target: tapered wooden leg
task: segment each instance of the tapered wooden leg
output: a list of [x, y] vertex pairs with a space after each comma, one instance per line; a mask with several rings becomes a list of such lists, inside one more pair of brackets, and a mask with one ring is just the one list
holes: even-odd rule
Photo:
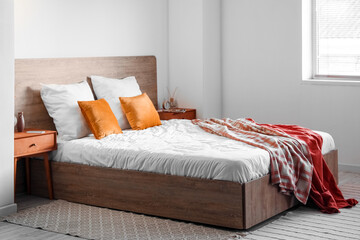
[[16, 180], [17, 166], [17, 162], [18, 158], [14, 158], [14, 200], [15, 202], [16, 190]]
[[48, 156], [48, 153], [45, 153], [44, 156], [44, 163], [45, 169], [47, 180], [48, 191], [49, 199], [51, 200], [53, 199], [53, 195], [52, 182], [50, 168]]
[[27, 157], [25, 158], [26, 168], [26, 173], [27, 189], [27, 194], [31, 194], [31, 184], [30, 169], [30, 161], [29, 157]]

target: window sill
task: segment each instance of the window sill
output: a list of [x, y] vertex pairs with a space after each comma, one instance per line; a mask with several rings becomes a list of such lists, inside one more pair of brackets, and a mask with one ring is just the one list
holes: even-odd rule
[[301, 81], [301, 85], [319, 85], [338, 86], [359, 86], [360, 88], [360, 81], [352, 80], [344, 80], [326, 79], [304, 79]]

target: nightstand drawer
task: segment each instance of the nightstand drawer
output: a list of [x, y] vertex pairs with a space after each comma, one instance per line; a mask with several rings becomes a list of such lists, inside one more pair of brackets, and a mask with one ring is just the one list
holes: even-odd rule
[[194, 109], [181, 109], [185, 111], [181, 112], [178, 112], [176, 111], [177, 109], [174, 110], [158, 110], [159, 115], [161, 120], [180, 119], [186, 119], [191, 120], [196, 118], [196, 110]]
[[43, 134], [45, 135], [41, 135], [30, 137], [15, 139], [14, 144], [14, 156], [17, 157], [34, 154], [41, 153], [54, 150], [56, 149], [56, 144], [55, 135], [53, 134]]
[[161, 119], [163, 120], [178, 119], [187, 119], [191, 120], [196, 118], [195, 116], [195, 112], [176, 113], [172, 113], [168, 112], [170, 113], [164, 113], [161, 115]]

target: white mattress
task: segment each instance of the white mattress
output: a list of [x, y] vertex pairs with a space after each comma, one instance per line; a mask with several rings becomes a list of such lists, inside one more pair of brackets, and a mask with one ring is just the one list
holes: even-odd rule
[[[210, 179], [225, 180], [243, 183], [263, 176], [268, 174], [270, 163], [268, 152], [262, 149], [253, 147], [244, 143], [205, 132], [198, 126], [193, 124], [188, 120], [162, 121], [163, 125], [140, 131], [125, 130], [123, 134], [111, 135], [98, 141], [92, 136], [69, 141], [58, 141], [58, 150], [51, 157], [55, 161], [85, 164], [89, 165], [150, 172]], [[336, 148], [333, 138], [327, 133], [317, 131], [323, 138], [324, 142], [322, 150], [324, 154]]]

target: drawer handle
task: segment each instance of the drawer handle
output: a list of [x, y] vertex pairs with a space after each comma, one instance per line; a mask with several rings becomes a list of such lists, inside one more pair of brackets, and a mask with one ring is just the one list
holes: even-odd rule
[[36, 147], [36, 144], [34, 143], [29, 146], [31, 148], [32, 147]]

